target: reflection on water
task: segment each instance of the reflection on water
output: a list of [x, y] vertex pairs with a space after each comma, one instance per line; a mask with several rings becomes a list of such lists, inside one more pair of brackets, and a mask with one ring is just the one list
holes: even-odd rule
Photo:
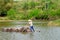
[[[47, 26], [47, 23], [45, 22], [34, 22], [34, 24], [35, 32], [26, 33], [14, 32], [4, 32], [0, 31], [0, 40], [60, 40], [60, 30], [59, 32], [60, 28], [60, 27], [51, 27]], [[10, 27], [20, 27], [24, 26], [27, 22], [0, 22], [0, 29], [3, 27], [7, 27], [5, 26]], [[41, 32], [38, 32], [39, 31]]]

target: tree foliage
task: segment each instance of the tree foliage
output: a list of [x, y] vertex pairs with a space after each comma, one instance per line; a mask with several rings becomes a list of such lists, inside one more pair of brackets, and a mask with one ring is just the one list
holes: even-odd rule
[[[12, 18], [18, 19], [19, 18], [19, 19], [30, 19], [30, 18], [33, 18], [33, 19], [46, 19], [46, 20], [53, 20], [54, 19], [60, 18], [60, 12], [59, 11], [60, 11], [60, 0], [26, 0], [25, 2], [24, 0], [21, 1], [14, 1], [14, 2], [12, 0], [0, 0], [0, 15], [4, 13], [6, 14], [6, 13], [9, 14], [10, 17], [10, 13], [11, 15], [15, 15], [15, 16], [12, 16]], [[13, 12], [10, 12], [13, 11]], [[12, 9], [12, 10], [11, 10]], [[9, 12], [8, 11], [9, 11]], [[8, 13], [7, 12], [8, 12]], [[12, 13], [12, 14], [11, 13]]]
[[0, 17], [2, 14], [2, 16], [6, 15], [8, 10], [12, 7], [12, 0], [0, 0]]

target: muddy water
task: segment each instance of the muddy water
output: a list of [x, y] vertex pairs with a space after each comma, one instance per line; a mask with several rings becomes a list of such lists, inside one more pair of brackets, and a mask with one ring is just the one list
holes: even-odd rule
[[[23, 22], [21, 21], [14, 21], [12, 22], [0, 22], [0, 40], [60, 40], [60, 33], [59, 29], [60, 31], [60, 26], [47, 26], [47, 22], [39, 22], [41, 21], [37, 22], [39, 21], [35, 22], [36, 21], [33, 22], [34, 26], [35, 32], [24, 33], [16, 32], [3, 32], [2, 33], [1, 28], [6, 27], [21, 27], [26, 25], [28, 23], [24, 21]], [[38, 32], [39, 31], [41, 32]]]

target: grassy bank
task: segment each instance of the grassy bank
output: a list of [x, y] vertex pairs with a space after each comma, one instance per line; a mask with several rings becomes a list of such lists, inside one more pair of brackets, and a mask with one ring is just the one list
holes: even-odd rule
[[59, 19], [57, 20], [56, 20], [48, 22], [48, 25], [51, 26], [60, 26], [60, 19]]

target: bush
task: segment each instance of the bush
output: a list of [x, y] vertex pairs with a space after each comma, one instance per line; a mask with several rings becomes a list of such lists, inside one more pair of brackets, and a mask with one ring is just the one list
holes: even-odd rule
[[29, 12], [28, 17], [29, 18], [34, 18], [39, 14], [40, 10], [38, 9], [33, 9]]
[[10, 9], [7, 13], [8, 18], [12, 20], [17, 18], [15, 17], [16, 15], [16, 11], [14, 9]]
[[56, 17], [57, 15], [60, 19], [60, 10], [59, 8], [56, 12]]
[[43, 13], [39, 12], [41, 13], [34, 18], [38, 19], [42, 19], [43, 21], [43, 19], [48, 20], [49, 18], [48, 17], [48, 13], [45, 11], [41, 12]]
[[27, 10], [28, 8], [28, 3], [25, 2], [22, 6], [22, 9]]

